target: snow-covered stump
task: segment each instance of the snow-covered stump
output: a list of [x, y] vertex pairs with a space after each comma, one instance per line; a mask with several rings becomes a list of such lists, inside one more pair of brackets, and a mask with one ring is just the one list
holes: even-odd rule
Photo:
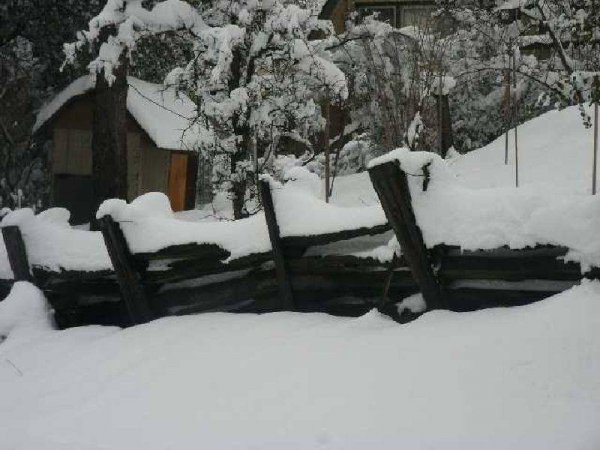
[[2, 227], [2, 234], [8, 257], [11, 269], [14, 275], [14, 281], [32, 281], [33, 277], [32, 278], [24, 241], [19, 227], [15, 225], [11, 225]]
[[[402, 249], [402, 253], [420, 289], [429, 310], [445, 308], [446, 304], [441, 287], [435, 276], [421, 232], [417, 224], [413, 209], [410, 191], [406, 173], [401, 168], [397, 160], [383, 160], [379, 163], [374, 163], [369, 168], [369, 175], [375, 190], [381, 202], [382, 207]], [[424, 188], [426, 188], [428, 177], [425, 166], [421, 168], [424, 178]]]
[[268, 180], [264, 179], [260, 181], [260, 192], [268, 230], [271, 243], [276, 272], [277, 280], [282, 310], [293, 310], [295, 305], [289, 269], [286, 261], [282, 243], [273, 200], [271, 190], [271, 186]]
[[141, 324], [153, 320], [155, 316], [150, 307], [141, 280], [141, 274], [137, 271], [126, 241], [119, 224], [112, 219], [112, 217], [107, 215], [97, 219], [117, 278], [123, 300], [125, 304], [130, 320], [133, 325]]

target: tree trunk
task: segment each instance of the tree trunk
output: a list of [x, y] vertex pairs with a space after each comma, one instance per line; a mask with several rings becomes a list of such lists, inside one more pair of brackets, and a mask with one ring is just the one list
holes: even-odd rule
[[118, 198], [127, 199], [127, 150], [126, 141], [127, 93], [128, 89], [127, 78], [127, 65], [126, 58], [122, 58], [120, 66], [112, 71], [116, 78], [110, 86], [103, 73], [98, 73], [94, 98], [92, 142], [92, 174], [94, 202], [95, 210], [105, 200], [111, 198]]
[[449, 99], [448, 95], [439, 95], [435, 97], [438, 104], [439, 116], [440, 125], [439, 123], [440, 143], [440, 154], [442, 158], [445, 158], [449, 149], [453, 146], [453, 140], [452, 123], [450, 111]]
[[[234, 219], [240, 219], [248, 215], [244, 210], [246, 189], [247, 185], [246, 178], [234, 176], [234, 180], [232, 180], [230, 193], [232, 197], [232, 203]], [[231, 156], [231, 168], [232, 174], [236, 174], [237, 163], [245, 160], [246, 153], [241, 151]]]

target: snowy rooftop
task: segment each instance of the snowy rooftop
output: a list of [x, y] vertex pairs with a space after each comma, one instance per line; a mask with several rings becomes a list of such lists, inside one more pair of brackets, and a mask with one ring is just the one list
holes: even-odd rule
[[[171, 150], [188, 150], [192, 148], [196, 135], [194, 129], [190, 128], [191, 120], [195, 115], [195, 105], [188, 97], [171, 89], [166, 89], [163, 85], [150, 83], [133, 77], [128, 77], [129, 89], [127, 99], [127, 109], [134, 119], [149, 136], [158, 147]], [[48, 103], [42, 107], [37, 116], [33, 131], [35, 132], [50, 119], [68, 102], [74, 98], [85, 94], [93, 89], [95, 84], [94, 77], [90, 75], [86, 75], [75, 80]]]

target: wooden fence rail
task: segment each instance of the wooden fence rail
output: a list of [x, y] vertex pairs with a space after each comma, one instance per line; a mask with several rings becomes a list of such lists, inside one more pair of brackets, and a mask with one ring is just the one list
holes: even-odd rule
[[99, 219], [99, 225], [114, 269], [121, 293], [122, 298], [125, 304], [130, 320], [133, 325], [144, 323], [156, 318], [150, 307], [142, 284], [141, 275], [136, 266], [128, 247], [122, 231], [117, 223], [110, 216], [106, 216]]
[[15, 281], [31, 281], [32, 277], [28, 260], [25, 244], [20, 230], [18, 226], [6, 226], [2, 228], [2, 234], [5, 246], [7, 251], [9, 262]]
[[447, 305], [439, 283], [433, 272], [432, 265], [413, 211], [410, 191], [406, 174], [401, 170], [400, 165], [396, 160], [369, 168], [369, 175], [374, 188], [378, 195], [387, 218], [392, 227], [400, 245], [403, 254], [420, 289], [429, 309], [445, 308]]
[[[66, 327], [94, 323], [125, 325], [140, 324], [164, 315], [197, 313], [207, 311], [270, 311], [277, 310], [322, 311], [356, 316], [377, 305], [394, 314], [394, 303], [420, 290], [430, 309], [441, 308], [463, 311], [492, 306], [520, 305], [547, 297], [578, 283], [582, 277], [580, 265], [561, 261], [568, 249], [548, 246], [516, 250], [504, 248], [490, 250], [466, 251], [448, 245], [426, 248], [413, 208], [407, 176], [396, 161], [372, 167], [369, 174], [389, 223], [368, 228], [359, 227], [315, 235], [282, 237], [269, 183], [262, 180], [260, 189], [272, 251], [253, 254], [229, 261], [230, 253], [217, 245], [192, 243], [171, 246], [152, 253], [133, 253], [119, 223], [107, 216], [98, 221], [114, 271], [52, 271], [28, 262], [27, 243], [18, 227], [4, 226], [2, 232], [14, 279], [31, 281], [44, 290], [55, 311], [60, 327]], [[342, 254], [309, 253], [323, 245], [384, 233], [391, 229], [402, 247], [402, 256], [384, 264], [374, 258]], [[428, 185], [425, 172], [423, 189]], [[587, 276], [598, 276], [597, 271]]]
[[270, 184], [267, 180], [260, 180], [260, 192], [272, 249], [273, 257], [282, 307], [282, 309], [293, 310], [295, 307], [294, 297], [289, 272], [288, 263], [285, 258], [279, 227], [277, 220]]

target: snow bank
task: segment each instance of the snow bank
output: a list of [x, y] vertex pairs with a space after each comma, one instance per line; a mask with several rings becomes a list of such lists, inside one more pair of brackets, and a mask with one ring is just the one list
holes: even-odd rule
[[600, 339], [600, 283], [589, 282], [547, 300], [519, 308], [485, 310], [472, 313], [431, 312], [403, 327], [375, 313], [356, 319], [314, 314], [281, 313], [260, 315], [235, 315], [219, 313], [163, 319], [121, 331], [113, 328], [84, 327], [51, 333], [17, 349], [0, 350], [0, 425], [3, 448], [25, 450], [169, 449], [281, 449], [382, 450], [415, 449], [448, 450], [564, 449], [595, 450], [600, 446]]
[[235, 259], [255, 253], [263, 253], [271, 251], [271, 246], [263, 213], [245, 219], [233, 221], [203, 222], [193, 222], [177, 219], [172, 210], [167, 196], [162, 193], [153, 192], [145, 194], [128, 203], [122, 200], [107, 200], [100, 207], [97, 214], [98, 218], [109, 215], [119, 222], [131, 250], [135, 253], [151, 253], [174, 245], [197, 244], [214, 244], [231, 253], [229, 260]]
[[427, 305], [421, 293], [418, 293], [413, 295], [406, 298], [402, 301], [396, 305], [398, 314], [401, 315], [405, 311], [409, 311], [413, 313], [421, 313], [427, 311]]
[[[593, 130], [584, 128], [579, 108], [575, 106], [560, 110], [554, 110], [546, 113], [519, 126], [518, 130], [519, 148], [519, 172], [520, 186], [526, 186], [546, 192], [587, 194], [591, 193], [593, 150]], [[509, 164], [504, 166], [505, 138], [501, 136], [487, 146], [456, 158], [451, 163], [451, 169], [464, 184], [474, 188], [513, 187], [515, 182], [514, 133], [511, 129], [509, 136]], [[592, 108], [586, 107], [587, 114], [593, 114]]]
[[[4, 217], [0, 223], [0, 227], [14, 225], [19, 226], [23, 236], [30, 265], [57, 272], [62, 270], [69, 271], [90, 271], [113, 270], [101, 233], [72, 228], [69, 224], [70, 213], [64, 208], [52, 208], [35, 215], [31, 209], [25, 208], [10, 213]], [[0, 250], [0, 272], [4, 277], [10, 269], [7, 257], [2, 255], [2, 250]]]
[[0, 349], [8, 344], [2, 342], [9, 339], [12, 342], [34, 337], [41, 333], [54, 329], [54, 324], [49, 306], [42, 292], [32, 284], [27, 282], [16, 282], [13, 286], [10, 293], [4, 300], [0, 302]]
[[518, 189], [505, 187], [482, 189], [472, 189], [461, 183], [449, 169], [446, 162], [433, 153], [411, 152], [407, 149], [399, 149], [372, 161], [372, 165], [398, 159], [403, 170], [414, 175], [422, 175], [422, 166], [429, 164], [431, 181], [426, 192], [422, 190], [422, 176], [408, 176], [416, 218], [427, 246], [432, 247], [439, 244], [457, 245], [466, 250], [491, 249], [506, 246], [515, 249], [547, 244], [566, 247], [570, 249], [566, 259], [581, 262], [583, 269], [600, 265], [600, 196], [546, 192], [533, 186], [525, 186]]
[[310, 181], [315, 175], [300, 167], [295, 167], [293, 173], [288, 177], [295, 177], [296, 181], [292, 180], [283, 185], [271, 180], [271, 187], [278, 223], [282, 237], [316, 235], [360, 228], [370, 228], [388, 223], [384, 213], [379, 205], [347, 207], [327, 203], [319, 197], [318, 180]]

